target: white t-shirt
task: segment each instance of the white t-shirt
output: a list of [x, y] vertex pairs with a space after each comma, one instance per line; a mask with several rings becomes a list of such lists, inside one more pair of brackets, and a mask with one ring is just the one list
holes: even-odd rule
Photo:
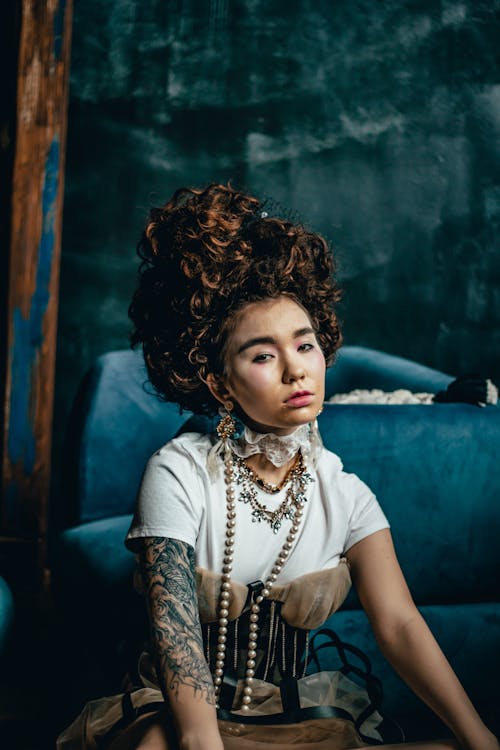
[[[213, 435], [185, 433], [169, 442], [155, 453], [147, 464], [139, 492], [135, 515], [127, 539], [128, 547], [133, 539], [152, 536], [173, 538], [187, 543], [195, 549], [196, 565], [217, 572], [221, 572], [226, 526], [226, 489], [222, 466], [214, 479], [207, 472], [207, 455], [213, 444]], [[303, 574], [337, 566], [340, 558], [351, 546], [365, 537], [389, 525], [373, 493], [355, 474], [344, 472], [340, 458], [323, 447], [315, 469], [309, 470], [315, 480], [307, 486], [303, 518], [292, 550], [278, 580], [285, 583]], [[236, 502], [236, 527], [232, 578], [244, 584], [257, 580], [265, 580], [288, 534], [290, 521], [284, 519], [277, 534], [266, 522], [252, 522], [250, 504]], [[285, 498], [286, 488], [275, 494], [267, 493], [255, 486], [259, 501], [273, 511]]]

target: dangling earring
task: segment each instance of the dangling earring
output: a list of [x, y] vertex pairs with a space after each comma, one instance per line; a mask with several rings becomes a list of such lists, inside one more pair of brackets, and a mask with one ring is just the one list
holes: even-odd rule
[[207, 459], [207, 466], [209, 474], [212, 478], [216, 477], [221, 465], [219, 457], [227, 457], [230, 453], [229, 439], [235, 435], [238, 429], [236, 421], [230, 413], [234, 407], [233, 402], [229, 400], [224, 402], [224, 406], [219, 408], [219, 414], [221, 418], [220, 422], [217, 424], [216, 429], [218, 440], [209, 451]]
[[[225, 414], [222, 413], [222, 418], [216, 428], [219, 439], [224, 441], [232, 437], [236, 431], [236, 424], [234, 419], [231, 414], [231, 412], [234, 407], [233, 402], [229, 400], [224, 403]], [[223, 413], [224, 410], [220, 409]]]
[[[319, 432], [317, 418], [309, 424], [309, 456], [312, 462], [313, 466], [316, 466], [318, 460], [322, 450], [323, 444], [321, 436]], [[321, 408], [316, 416], [318, 416], [323, 412], [323, 408]]]

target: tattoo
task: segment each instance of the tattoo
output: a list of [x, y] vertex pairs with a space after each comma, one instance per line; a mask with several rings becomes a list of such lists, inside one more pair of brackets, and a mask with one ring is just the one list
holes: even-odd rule
[[195, 695], [203, 698], [211, 705], [215, 704], [214, 686], [208, 666], [203, 654], [203, 646], [197, 601], [194, 551], [191, 546], [178, 540], [159, 537], [141, 539], [139, 556], [145, 591], [148, 602], [153, 644], [155, 650], [159, 676], [165, 697], [178, 696], [180, 686], [192, 687]]

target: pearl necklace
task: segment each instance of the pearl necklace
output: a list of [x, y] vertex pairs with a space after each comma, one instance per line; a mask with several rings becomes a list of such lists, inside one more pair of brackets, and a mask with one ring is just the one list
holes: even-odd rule
[[[219, 709], [218, 701], [224, 674], [229, 607], [236, 521], [236, 501], [234, 485], [234, 464], [232, 451], [227, 447], [225, 451], [224, 461], [225, 465], [224, 471], [226, 484], [226, 533], [221, 580], [221, 589], [219, 599], [218, 619], [219, 623], [214, 676], [214, 685], [216, 705]], [[261, 603], [269, 594], [289, 555], [298, 532], [303, 514], [303, 506], [306, 500], [305, 494], [295, 501], [295, 509], [289, 533], [265, 581], [264, 586], [251, 604], [246, 668], [241, 710], [247, 712], [252, 699], [253, 685], [257, 655], [258, 623]]]

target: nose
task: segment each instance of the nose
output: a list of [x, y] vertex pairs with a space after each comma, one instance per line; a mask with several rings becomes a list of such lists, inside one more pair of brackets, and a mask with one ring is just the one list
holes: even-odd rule
[[283, 382], [287, 384], [294, 382], [301, 379], [305, 376], [305, 370], [303, 362], [297, 353], [293, 355], [289, 355], [286, 359], [283, 372]]

